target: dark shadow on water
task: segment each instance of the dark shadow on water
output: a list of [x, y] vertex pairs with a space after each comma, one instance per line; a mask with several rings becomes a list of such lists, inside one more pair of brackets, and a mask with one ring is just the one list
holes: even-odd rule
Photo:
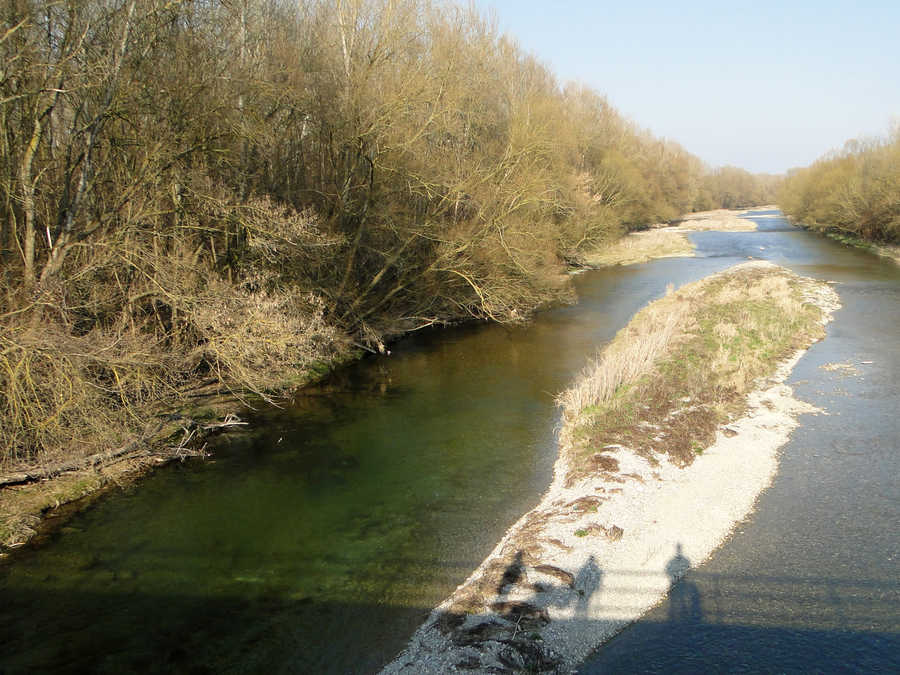
[[[810, 673], [900, 672], [900, 616], [897, 609], [900, 598], [900, 584], [867, 580], [764, 576], [731, 577], [692, 570], [678, 543], [675, 554], [665, 567], [670, 583], [668, 596], [661, 607], [657, 607], [603, 646], [583, 663], [578, 673], [695, 673], [699, 672], [788, 673]], [[705, 613], [701, 588], [705, 588], [714, 611]]]
[[[239, 597], [185, 592], [154, 595], [142, 593], [123, 575], [111, 575], [106, 592], [54, 588], [54, 578], [34, 579], [34, 588], [0, 588], [0, 673], [188, 673], [237, 672], [374, 673], [403, 649], [409, 636], [428, 616], [431, 608], [320, 601], [314, 597], [298, 597], [271, 588]], [[677, 608], [653, 613], [599, 650], [583, 667], [584, 672], [900, 672], [899, 583], [873, 580], [777, 577], [732, 577], [691, 572], [674, 582], [669, 603]], [[531, 636], [545, 623], [541, 613], [520, 602], [506, 622], [527, 656], [541, 658]], [[574, 587], [579, 592], [573, 621], [583, 625], [591, 596], [603, 588], [604, 573], [595, 560], [589, 560], [575, 576]], [[731, 602], [749, 606], [744, 614], [727, 616], [704, 609], [699, 588], [732, 588]], [[809, 600], [813, 595], [827, 605], [834, 628], [817, 626]], [[687, 559], [677, 553], [670, 562], [673, 580]], [[641, 573], [633, 573], [635, 588], [643, 586]]]
[[[43, 673], [210, 673], [247, 672], [258, 673], [372, 673], [380, 669], [403, 648], [409, 635], [428, 617], [429, 609], [376, 605], [321, 603], [311, 598], [290, 598], [267, 593], [255, 598], [216, 598], [181, 596], [151, 596], [68, 592], [6, 591], [0, 615], [0, 675]], [[28, 608], [55, 605], [59, 613], [30, 613]], [[396, 632], [398, 625], [406, 626], [406, 635]]]
[[812, 673], [900, 673], [900, 635], [895, 633], [802, 629], [732, 625], [694, 624], [641, 621], [641, 647], [636, 649], [635, 644], [621, 636], [613, 639], [579, 669], [579, 673]]
[[[664, 569], [671, 583], [666, 601], [598, 650], [579, 668], [582, 673], [612, 673], [787, 672], [900, 672], [900, 631], [898, 627], [900, 585], [894, 581], [760, 575], [729, 576], [689, 570], [691, 564], [679, 545]], [[511, 664], [506, 672], [552, 672], [562, 664], [557, 655], [532, 637], [548, 623], [548, 610], [555, 607], [573, 607], [572, 629], [582, 636], [622, 626], [620, 619], [604, 619], [604, 608], [617, 617], [617, 607], [590, 606], [591, 597], [602, 590], [607, 571], [615, 579], [630, 578], [625, 587], [613, 588], [613, 597], [621, 591], [645, 591], [649, 573], [601, 569], [592, 555], [568, 584], [530, 584], [537, 591], [526, 601], [496, 603], [497, 615], [476, 622], [466, 621], [466, 615], [446, 613], [437, 617], [437, 624], [452, 643], [492, 655], [487, 662]], [[509, 595], [517, 582], [524, 590], [531, 568], [523, 569], [519, 555], [504, 576], [503, 591]], [[469, 661], [458, 664], [460, 668], [478, 668], [486, 664]], [[556, 631], [566, 631], [566, 620], [553, 622]]]

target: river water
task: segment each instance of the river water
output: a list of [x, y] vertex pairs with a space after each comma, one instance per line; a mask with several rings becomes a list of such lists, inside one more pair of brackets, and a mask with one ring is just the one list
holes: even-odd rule
[[[772, 486], [760, 498], [756, 510], [711, 559], [688, 574], [666, 601], [598, 651], [582, 666], [581, 673], [632, 673], [759, 672], [767, 673], [900, 672], [900, 348], [900, 266], [795, 229], [781, 219], [757, 219], [762, 232], [747, 235], [699, 234], [694, 236], [703, 255], [757, 255], [787, 266], [801, 274], [832, 281], [843, 305], [829, 326], [827, 339], [813, 346], [796, 367], [789, 381], [797, 397], [823, 409], [823, 414], [801, 417], [801, 426], [782, 450], [779, 471]], [[698, 603], [692, 612], [679, 611], [684, 597]]]
[[[550, 481], [558, 416], [552, 399], [639, 308], [665, 292], [666, 284], [692, 281], [751, 257], [765, 258], [818, 278], [834, 280], [844, 303], [825, 341], [815, 346], [793, 373], [797, 395], [829, 411], [806, 419], [783, 454], [780, 474], [751, 517], [727, 545], [685, 582], [702, 600], [703, 613], [679, 622], [662, 606], [585, 663], [585, 672], [697, 669], [789, 670], [807, 663], [893, 667], [899, 651], [897, 466], [900, 342], [900, 271], [891, 264], [792, 227], [769, 212], [752, 233], [697, 233], [698, 256], [593, 272], [576, 278], [579, 304], [546, 312], [525, 329], [483, 325], [423, 333], [396, 344], [390, 356], [364, 360], [282, 408], [252, 412], [253, 431], [221, 438], [211, 460], [175, 464], [106, 497], [0, 567], [0, 672], [372, 672], [391, 659], [431, 609], [473, 570], [517, 518], [534, 505]], [[820, 365], [851, 361], [855, 369], [823, 370]]]

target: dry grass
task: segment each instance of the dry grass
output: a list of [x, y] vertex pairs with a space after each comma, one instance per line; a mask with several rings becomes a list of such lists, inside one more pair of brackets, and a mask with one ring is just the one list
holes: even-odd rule
[[211, 376], [224, 388], [261, 394], [303, 378], [304, 372], [320, 361], [330, 361], [339, 351], [340, 337], [335, 329], [326, 325], [321, 304], [311, 295], [251, 292], [221, 284], [210, 284], [199, 293], [182, 295], [178, 323], [164, 337], [128, 326], [97, 327], [84, 335], [75, 335], [69, 328], [54, 321], [0, 325], [0, 472], [76, 458], [116, 447], [142, 432], [156, 412], [168, 412], [183, 404], [183, 392]]
[[602, 250], [585, 255], [583, 259], [584, 264], [594, 267], [635, 264], [657, 258], [693, 256], [694, 247], [683, 234], [663, 229], [655, 229], [643, 232], [636, 232], [629, 234]]
[[151, 244], [114, 243], [79, 249], [70, 256], [66, 281], [42, 289], [37, 301], [26, 304], [14, 298], [0, 303], [0, 472], [72, 459], [112, 448], [143, 432], [153, 415], [182, 405], [183, 393], [210, 379], [224, 389], [261, 395], [302, 382], [320, 363], [330, 362], [348, 350], [345, 338], [325, 317], [325, 301], [281, 269], [281, 259], [271, 260], [274, 248], [293, 266], [304, 268], [306, 249], [292, 241], [306, 236], [307, 221], [298, 222], [266, 210], [254, 216], [272, 230], [265, 232], [252, 221], [245, 264], [238, 273], [224, 275], [211, 260], [201, 261], [194, 241], [179, 238], [157, 251]]
[[803, 300], [807, 282], [782, 269], [767, 265], [745, 265], [686, 286], [641, 310], [568, 391], [557, 398], [565, 414], [561, 445], [569, 452], [573, 478], [596, 469], [597, 457], [606, 446], [623, 445], [651, 458], [661, 453], [680, 464], [687, 464], [710, 443], [718, 425], [743, 410], [743, 399], [760, 378], [770, 375], [785, 356], [821, 337], [820, 310]]
[[593, 407], [603, 404], [614, 405], [615, 394], [622, 386], [634, 381], [649, 372], [660, 357], [667, 352], [672, 341], [684, 328], [690, 307], [688, 303], [677, 300], [670, 301], [667, 294], [667, 301], [654, 303], [640, 311], [631, 322], [582, 373], [571, 388], [559, 395], [557, 400], [567, 419], [572, 419]]
[[22, 464], [51, 462], [61, 457], [76, 457], [120, 444], [131, 434], [137, 434], [143, 422], [134, 414], [133, 405], [159, 397], [159, 392], [174, 384], [161, 375], [168, 357], [163, 351], [152, 354], [132, 336], [118, 335], [104, 331], [94, 331], [84, 336], [71, 336], [51, 321], [40, 325], [0, 326], [0, 469], [10, 469]]

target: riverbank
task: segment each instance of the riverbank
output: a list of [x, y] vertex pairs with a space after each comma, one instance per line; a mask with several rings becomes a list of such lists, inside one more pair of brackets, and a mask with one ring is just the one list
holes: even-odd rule
[[[40, 461], [7, 462], [0, 471], [0, 551], [21, 546], [39, 531], [42, 518], [49, 516], [53, 522], [63, 522], [60, 507], [81, 502], [85, 505], [108, 489], [138, 479], [148, 472], [171, 461], [183, 460], [191, 454], [203, 454], [202, 444], [195, 433], [188, 443], [183, 442], [185, 435], [202, 426], [220, 424], [228, 414], [239, 413], [247, 403], [224, 387], [207, 384], [204, 390], [187, 387], [189, 394], [165, 394], [150, 412], [134, 405], [120, 423], [101, 425], [100, 431], [80, 426], [71, 443], [59, 443], [66, 453], [41, 455]], [[753, 222], [736, 217], [741, 211], [717, 210], [683, 216], [676, 227], [655, 226], [646, 231], [631, 234], [584, 261], [589, 266], [629, 264], [659, 257], [691, 254], [692, 246], [683, 232], [710, 229], [754, 229]], [[328, 349], [302, 350], [301, 364], [279, 369], [276, 378], [293, 377], [292, 382], [278, 382], [272, 389], [288, 393], [320, 380], [335, 368], [359, 357], [363, 352], [336, 336], [320, 330], [330, 340], [319, 340], [330, 345]], [[215, 390], [224, 390], [226, 397], [208, 396]], [[244, 338], [264, 339], [252, 330]], [[92, 389], [87, 380], [75, 383], [85, 389]], [[98, 412], [97, 404], [83, 408]], [[254, 373], [255, 380], [262, 380], [261, 373]], [[67, 466], [66, 470], [53, 470], [58, 466]]]
[[827, 230], [823, 232], [825, 236], [845, 245], [864, 250], [874, 253], [879, 256], [892, 260], [896, 264], [900, 265], [900, 245], [878, 244], [843, 232]]
[[[139, 480], [150, 472], [172, 462], [207, 458], [206, 442], [211, 436], [246, 429], [246, 424], [239, 415], [260, 401], [259, 395], [252, 392], [233, 392], [219, 384], [206, 382], [173, 396], [167, 409], [158, 404], [136, 412], [145, 423], [143, 432], [132, 436], [117, 447], [108, 447], [86, 434], [80, 445], [94, 448], [93, 454], [46, 456], [40, 462], [26, 461], [6, 465], [0, 472], [0, 559], [42, 534], [49, 534], [69, 517], [110, 490], [120, 488]], [[318, 383], [333, 370], [359, 357], [362, 351], [348, 349], [335, 355], [331, 363], [319, 361], [297, 372], [293, 382], [286, 382], [270, 394], [281, 399], [293, 391]]]
[[[790, 223], [800, 228], [823, 235], [828, 238], [850, 247], [868, 251], [882, 257], [889, 259], [900, 266], [900, 244], [880, 244], [853, 234], [842, 229], [806, 225], [792, 216], [786, 215], [773, 217], [785, 217]], [[780, 210], [778, 206], [771, 207]]]
[[[797, 424], [797, 415], [815, 410], [794, 398], [784, 381], [807, 347], [824, 334], [822, 328], [839, 304], [829, 286], [801, 278], [767, 263], [748, 263], [680, 289], [642, 310], [563, 399], [565, 413], [553, 483], [537, 507], [520, 519], [476, 571], [439, 607], [385, 672], [510, 671], [570, 671], [598, 646], [659, 601], [678, 577], [708, 556], [751, 509], [758, 494], [768, 486], [777, 466], [777, 451]], [[716, 396], [709, 400], [677, 396], [666, 409], [658, 401], [640, 406], [632, 396], [660, 380], [679, 380], [685, 371], [677, 366], [700, 342], [725, 361], [690, 364], [687, 370], [707, 379]], [[698, 319], [697, 309], [723, 309], [743, 305], [738, 312], [749, 324], [767, 316], [767, 324], [736, 331], [723, 316], [716, 322]], [[757, 354], [758, 364], [748, 373], [728, 366], [732, 346], [741, 354]], [[779, 323], [798, 323], [784, 334], [778, 350], [757, 338]], [[619, 443], [603, 435], [614, 415], [628, 422], [618, 427]], [[701, 445], [690, 435], [695, 430], [712, 437]], [[734, 391], [723, 390], [723, 375]]]
[[750, 209], [722, 209], [688, 214], [668, 225], [674, 231], [707, 231], [711, 230], [722, 231], [754, 231], [758, 228], [753, 221], [739, 216], [751, 210], [767, 210], [775, 207], [766, 205], [754, 207]]
[[606, 248], [584, 255], [580, 261], [583, 266], [590, 268], [635, 264], [659, 258], [693, 256], [694, 247], [685, 234], [689, 232], [714, 230], [721, 231], [753, 231], [758, 229], [753, 221], [738, 216], [746, 210], [733, 210], [719, 209], [711, 211], [688, 214], [670, 224], [655, 225], [646, 230], [631, 232]]
[[216, 396], [201, 406], [196, 404], [156, 417], [157, 421], [141, 435], [133, 438], [118, 448], [108, 449], [90, 456], [43, 462], [39, 464], [25, 463], [0, 473], [0, 557], [7, 555], [2, 551], [20, 547], [42, 532], [49, 533], [68, 516], [86, 506], [109, 490], [132, 483], [150, 471], [171, 462], [206, 457], [206, 439], [223, 431], [242, 428], [245, 424], [234, 412], [244, 404], [233, 396]]

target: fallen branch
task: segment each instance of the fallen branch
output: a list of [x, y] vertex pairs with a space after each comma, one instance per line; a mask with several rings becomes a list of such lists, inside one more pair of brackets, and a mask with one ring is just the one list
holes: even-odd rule
[[200, 425], [201, 429], [206, 431], [210, 430], [226, 428], [236, 426], [244, 426], [248, 424], [247, 422], [243, 421], [236, 415], [229, 413], [222, 422], [212, 423]]
[[146, 431], [137, 438], [118, 448], [95, 454], [76, 460], [72, 460], [46, 467], [4, 476], [0, 476], [0, 488], [10, 486], [30, 483], [51, 478], [67, 472], [85, 469], [109, 462], [133, 451], [146, 442], [148, 438], [154, 436], [163, 428], [165, 421], [159, 423], [151, 434]]
[[184, 434], [178, 445], [166, 447], [174, 456], [182, 459], [188, 456], [204, 455], [205, 445], [197, 452], [187, 452], [187, 445], [196, 438], [198, 429], [204, 432], [209, 432], [248, 424], [233, 414], [228, 414], [222, 422], [199, 424], [191, 419], [178, 416], [169, 416], [158, 423], [152, 431], [147, 430], [138, 437], [118, 448], [94, 454], [80, 459], [63, 462], [47, 467], [36, 468], [11, 474], [0, 475], [0, 488], [22, 485], [52, 478], [61, 474], [109, 464], [135, 451], [146, 444], [162, 430], [166, 423], [182, 418], [188, 423], [182, 426]]

